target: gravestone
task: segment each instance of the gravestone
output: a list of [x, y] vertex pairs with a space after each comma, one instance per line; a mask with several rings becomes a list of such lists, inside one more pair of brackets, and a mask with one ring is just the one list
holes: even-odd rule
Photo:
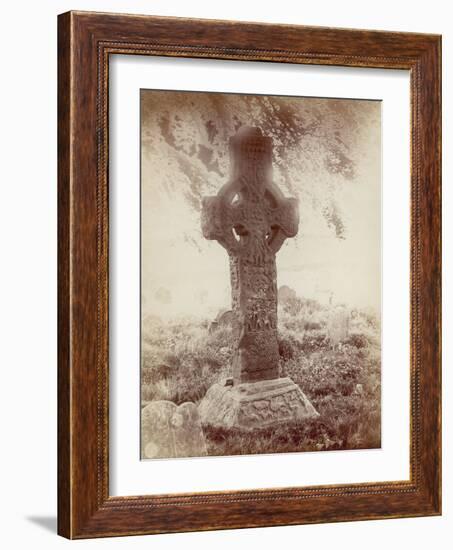
[[142, 410], [141, 425], [141, 438], [142, 458], [167, 458], [201, 456], [207, 456], [207, 451], [204, 436], [201, 426], [199, 413], [195, 404], [188, 402], [184, 403], [178, 407], [170, 401], [154, 401], [145, 406]]
[[349, 314], [345, 307], [341, 306], [337, 306], [331, 313], [330, 319], [327, 324], [327, 334], [331, 348], [337, 348], [340, 343], [347, 339], [349, 332]]
[[204, 238], [218, 241], [229, 254], [232, 297], [232, 317], [234, 352], [232, 368], [233, 379], [211, 387], [199, 407], [202, 422], [213, 425], [251, 427], [274, 424], [290, 419], [311, 417], [319, 415], [297, 385], [289, 378], [279, 378], [279, 359], [277, 333], [277, 285], [276, 254], [286, 239], [297, 235], [299, 218], [297, 199], [286, 198], [272, 180], [272, 139], [263, 135], [259, 128], [242, 127], [229, 141], [231, 178], [220, 190], [217, 195], [203, 198], [201, 222]]
[[283, 303], [288, 302], [297, 298], [297, 295], [295, 291], [286, 285], [282, 285], [278, 290], [278, 298], [279, 302]]
[[210, 323], [209, 330], [209, 334], [221, 327], [227, 327], [232, 325], [233, 316], [233, 312], [231, 310], [221, 309], [214, 320]]
[[230, 310], [220, 310], [216, 318], [216, 320], [221, 327], [224, 326], [229, 326], [232, 324], [233, 316], [233, 312]]

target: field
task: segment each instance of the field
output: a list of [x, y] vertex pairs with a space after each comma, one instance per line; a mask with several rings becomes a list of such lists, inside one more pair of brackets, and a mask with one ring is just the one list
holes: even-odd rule
[[[334, 347], [330, 344], [328, 327], [332, 309], [315, 301], [296, 298], [286, 301], [279, 309], [279, 328], [280, 376], [289, 376], [305, 393], [320, 414], [318, 419], [252, 431], [228, 430], [203, 426], [209, 455], [226, 455], [373, 448], [380, 448], [380, 410], [381, 396], [380, 373], [380, 324], [377, 318], [368, 312], [357, 310], [351, 311], [347, 338]], [[153, 400], [169, 400], [178, 405], [188, 400], [198, 404], [213, 383], [231, 376], [231, 360], [233, 352], [231, 326], [221, 326], [214, 331], [208, 331], [210, 320], [198, 321], [188, 318], [166, 323], [157, 318], [147, 318], [143, 325], [141, 394], [142, 406]]]

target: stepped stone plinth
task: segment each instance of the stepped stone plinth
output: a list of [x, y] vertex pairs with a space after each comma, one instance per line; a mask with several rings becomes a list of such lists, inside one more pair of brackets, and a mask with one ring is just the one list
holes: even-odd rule
[[295, 420], [303, 420], [319, 416], [313, 406], [298, 386], [288, 377], [229, 386], [226, 381], [212, 385], [199, 406], [200, 419], [202, 423], [217, 427], [249, 429], [260, 427], [265, 427]]

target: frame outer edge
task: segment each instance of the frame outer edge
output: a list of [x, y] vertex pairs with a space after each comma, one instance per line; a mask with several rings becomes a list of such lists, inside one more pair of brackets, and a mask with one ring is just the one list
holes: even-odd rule
[[438, 329], [437, 344], [438, 345], [436, 365], [437, 369], [438, 395], [436, 432], [437, 442], [437, 485], [434, 506], [438, 514], [442, 516], [442, 35], [437, 37], [436, 47], [436, 51], [434, 60], [436, 73], [435, 80], [437, 106], [437, 113], [435, 130], [436, 134], [436, 154], [434, 160], [434, 168], [436, 175], [436, 185], [438, 189], [438, 228], [435, 236], [438, 249], [436, 283], [437, 291], [436, 296], [437, 312], [436, 321]]
[[[414, 378], [416, 401], [410, 405], [416, 407], [414, 414], [418, 419], [418, 430], [414, 435], [418, 445], [414, 456], [415, 478], [421, 501], [428, 507], [429, 515], [441, 515], [441, 284], [441, 78], [440, 63], [441, 39], [439, 35], [420, 56], [415, 68], [415, 89], [416, 101], [413, 105], [415, 120], [413, 130], [415, 145], [412, 159], [415, 182], [414, 210], [411, 222], [412, 227], [411, 246], [416, 261], [411, 268], [415, 284], [415, 292], [412, 298], [415, 305], [412, 311], [415, 339], [411, 344], [411, 353], [415, 354], [416, 369]], [[419, 244], [414, 250], [414, 242]]]
[[62, 124], [62, 154], [60, 161], [63, 167], [61, 181], [65, 206], [60, 214], [61, 225], [67, 232], [63, 264], [68, 272], [63, 295], [66, 317], [62, 322], [61, 334], [69, 347], [67, 357], [63, 356], [60, 367], [62, 384], [62, 431], [65, 425], [68, 433], [63, 435], [62, 465], [66, 466], [66, 474], [62, 473], [62, 511], [66, 527], [61, 533], [68, 538], [79, 538], [102, 503], [104, 498], [100, 491], [102, 476], [100, 461], [103, 452], [96, 427], [104, 398], [98, 391], [98, 371], [99, 345], [103, 333], [99, 331], [100, 305], [105, 299], [105, 294], [100, 295], [99, 278], [100, 274], [98, 202], [99, 198], [98, 172], [100, 161], [98, 154], [100, 130], [97, 126], [97, 98], [93, 91], [97, 85], [96, 37], [90, 24], [72, 12], [62, 15], [63, 65], [61, 85], [61, 104], [65, 106]]
[[422, 97], [422, 113], [424, 133], [422, 137], [421, 153], [424, 160], [423, 180], [419, 183], [423, 189], [421, 203], [422, 231], [421, 240], [423, 248], [422, 255], [422, 272], [426, 279], [425, 294], [422, 299], [422, 317], [423, 329], [422, 338], [425, 342], [422, 355], [423, 366], [421, 370], [424, 380], [424, 398], [428, 409], [423, 416], [423, 431], [425, 435], [423, 461], [425, 465], [424, 483], [432, 505], [433, 513], [439, 516], [442, 512], [441, 496], [442, 492], [442, 474], [441, 470], [442, 454], [441, 424], [442, 392], [441, 354], [442, 342], [441, 324], [442, 268], [441, 235], [442, 220], [441, 169], [441, 45], [441, 36], [423, 58], [424, 82]]
[[58, 534], [67, 538], [72, 537], [72, 507], [71, 496], [72, 492], [71, 473], [71, 388], [70, 379], [71, 359], [70, 266], [70, 234], [71, 156], [71, 101], [72, 97], [71, 84], [72, 75], [71, 50], [71, 37], [72, 17], [70, 12], [58, 16], [58, 171], [58, 317], [58, 483], [58, 521], [57, 530]]

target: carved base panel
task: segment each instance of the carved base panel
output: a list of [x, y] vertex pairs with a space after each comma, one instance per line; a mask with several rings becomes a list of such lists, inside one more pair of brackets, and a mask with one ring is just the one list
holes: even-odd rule
[[199, 406], [199, 412], [202, 423], [225, 428], [239, 428], [250, 429], [270, 426], [293, 420], [303, 420], [319, 416], [316, 410], [298, 386], [288, 377], [251, 383], [247, 383], [231, 386], [224, 383], [214, 384], [208, 391]]

